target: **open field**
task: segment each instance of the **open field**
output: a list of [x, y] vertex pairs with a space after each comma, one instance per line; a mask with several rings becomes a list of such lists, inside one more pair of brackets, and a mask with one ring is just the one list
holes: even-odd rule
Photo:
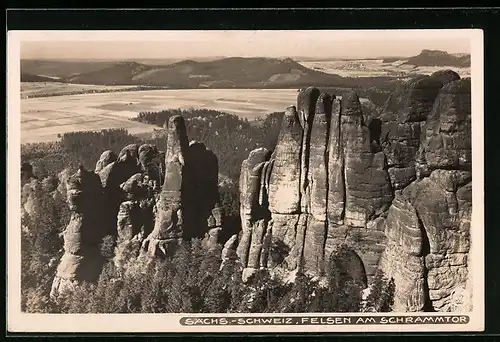
[[466, 77], [470, 76], [470, 67], [465, 68], [448, 66], [415, 66], [408, 64], [404, 64], [403, 60], [387, 63], [383, 63], [383, 59], [368, 59], [364, 60], [348, 60], [326, 61], [299, 61], [303, 66], [326, 73], [339, 75], [343, 77], [365, 77], [388, 76], [401, 77], [410, 76], [416, 74], [420, 74], [429, 75], [436, 71], [446, 69], [450, 69], [456, 72], [462, 77]]
[[108, 129], [113, 128], [125, 128], [132, 134], [152, 132], [155, 126], [144, 124], [129, 120], [141, 111], [156, 111], [175, 108], [187, 109], [192, 108], [200, 108], [213, 109], [237, 115], [251, 120], [275, 111], [283, 111], [287, 106], [295, 104], [297, 93], [295, 89], [194, 89], [190, 90], [160, 90], [71, 95], [21, 99], [21, 143], [57, 140], [59, 134], [75, 131]]
[[60, 95], [68, 95], [74, 93], [80, 93], [103, 92], [107, 91], [111, 92], [128, 89], [136, 88], [136, 86], [118, 86], [108, 85], [110, 86], [98, 85], [75, 84], [56, 82], [21, 82], [21, 98], [25, 99], [33, 97], [40, 97]]

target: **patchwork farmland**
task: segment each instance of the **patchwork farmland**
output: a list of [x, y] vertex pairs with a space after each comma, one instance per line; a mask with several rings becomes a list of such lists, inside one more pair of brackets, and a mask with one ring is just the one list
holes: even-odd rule
[[138, 134], [151, 132], [158, 127], [129, 120], [142, 111], [157, 111], [176, 108], [184, 109], [195, 108], [202, 108], [218, 110], [252, 120], [266, 115], [275, 111], [282, 111], [288, 106], [296, 103], [297, 89], [191, 89], [187, 90], [163, 90], [127, 91], [103, 93], [55, 96], [21, 99], [21, 143], [25, 143], [58, 140], [58, 135], [68, 132], [122, 128], [126, 129], [132, 134]]

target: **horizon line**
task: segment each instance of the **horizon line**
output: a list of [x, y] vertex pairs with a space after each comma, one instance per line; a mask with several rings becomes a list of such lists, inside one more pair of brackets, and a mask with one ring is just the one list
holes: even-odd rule
[[[82, 61], [105, 60], [111, 61], [128, 60], [126, 61], [135, 60], [185, 60], [208, 59], [244, 58], [257, 58], [280, 59], [284, 59], [288, 58], [293, 59], [314, 59], [318, 60], [339, 59], [371, 59], [369, 60], [388, 58], [409, 58], [414, 56], [394, 55], [385, 55], [372, 57], [350, 56], [318, 56], [298, 55], [292, 56], [288, 55], [272, 56], [257, 55], [255, 56], [233, 55], [217, 55], [197, 56], [193, 56], [185, 55], [187, 56], [171, 57], [167, 56], [161, 57], [127, 57], [119, 58], [97, 57], [85, 58], [87, 57], [73, 57], [69, 58], [63, 57], [21, 57], [20, 60], [25, 60], [70, 61], [77, 60]], [[442, 51], [452, 55], [462, 54], [467, 55], [471, 54], [467, 52], [462, 52], [450, 53], [445, 50], [440, 50], [424, 49], [422, 50]]]

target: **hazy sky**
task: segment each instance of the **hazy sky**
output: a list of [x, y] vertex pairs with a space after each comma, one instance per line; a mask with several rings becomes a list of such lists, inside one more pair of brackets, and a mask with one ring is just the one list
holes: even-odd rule
[[113, 31], [77, 31], [73, 32], [65, 31], [39, 33], [21, 41], [21, 58], [74, 59], [131, 59], [233, 56], [292, 57], [296, 56], [315, 57], [367, 57], [390, 56], [410, 56], [418, 54], [422, 49], [435, 49], [444, 50], [450, 53], [470, 53], [470, 40], [458, 30], [400, 30], [398, 31], [221, 31], [135, 31], [126, 33]]

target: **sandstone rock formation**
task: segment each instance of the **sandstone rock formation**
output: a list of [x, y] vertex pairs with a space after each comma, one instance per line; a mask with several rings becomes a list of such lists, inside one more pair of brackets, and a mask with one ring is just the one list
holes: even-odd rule
[[93, 170], [97, 173], [98, 173], [104, 168], [118, 159], [118, 156], [111, 150], [105, 150], [101, 155], [99, 159], [96, 164], [95, 170]]
[[395, 300], [395, 309], [407, 311], [446, 311], [471, 310], [466, 294], [471, 290], [468, 284], [468, 263], [470, 244], [470, 225], [472, 205], [471, 144], [471, 107], [470, 78], [448, 82], [441, 90], [423, 128], [417, 162], [418, 178], [398, 194], [389, 211], [386, 223], [387, 246], [380, 264], [382, 270], [389, 276], [394, 278], [396, 287]]
[[152, 255], [156, 255], [160, 254], [167, 255], [167, 250], [173, 248], [169, 247], [178, 243], [182, 240], [183, 230], [182, 199], [183, 177], [183, 173], [185, 162], [185, 154], [188, 147], [188, 139], [186, 133], [184, 121], [183, 117], [172, 117], [169, 122], [167, 137], [167, 149], [165, 155], [165, 175], [164, 182], [157, 205], [157, 214], [154, 229], [144, 242], [144, 248]]
[[69, 169], [65, 169], [59, 173], [57, 179], [58, 177], [58, 184], [56, 189], [54, 193], [54, 199], [59, 198], [61, 199], [61, 202], [64, 198], [64, 203], [66, 203], [67, 193], [67, 188], [66, 186], [68, 181], [71, 176], [71, 172]]
[[140, 163], [141, 170], [147, 177], [146, 182], [151, 182], [151, 186], [155, 191], [161, 187], [162, 183], [162, 177], [161, 170], [159, 166], [160, 162], [159, 158], [159, 152], [156, 146], [148, 144], [144, 144], [139, 147], [138, 152], [139, 154], [138, 159]]
[[182, 116], [173, 116], [168, 120], [167, 137], [167, 148], [165, 152], [165, 173], [160, 195], [156, 207], [156, 215], [154, 229], [143, 242], [143, 247], [150, 255], [159, 256], [169, 255], [183, 239], [200, 238], [205, 237], [210, 245], [217, 241], [218, 232], [222, 226], [222, 209], [219, 203], [218, 182], [218, 164], [216, 156], [201, 143], [197, 142], [189, 143], [186, 131], [185, 122]]
[[[117, 156], [112, 150], [103, 152], [96, 164], [94, 172], [84, 170], [82, 166], [76, 174], [69, 175], [67, 169], [59, 174], [59, 184], [48, 179], [44, 184], [55, 195], [65, 193], [72, 212], [71, 221], [64, 232], [64, 255], [59, 266], [52, 290], [53, 297], [72, 288], [76, 282], [97, 280], [103, 261], [100, 250], [104, 235], [110, 235], [116, 238], [113, 262], [119, 272], [126, 272], [134, 262], [149, 255], [165, 256], [176, 250], [174, 246], [183, 239], [202, 238], [205, 248], [217, 247], [219, 232], [222, 228], [224, 214], [219, 200], [218, 183], [218, 158], [200, 142], [188, 142], [184, 120], [181, 116], [175, 116], [170, 119], [168, 127], [167, 150], [161, 153], [154, 145], [145, 144], [140, 146], [133, 144], [124, 147]], [[27, 184], [25, 204], [29, 207], [38, 207], [34, 201], [39, 198], [31, 195]], [[33, 185], [42, 188], [42, 183], [34, 180]], [[158, 160], [163, 155], [165, 160]]]
[[136, 259], [139, 254], [141, 245], [144, 239], [152, 230], [154, 219], [153, 211], [154, 199], [150, 186], [145, 174], [137, 173], [119, 186], [126, 195], [126, 200], [121, 203], [117, 216], [117, 230], [118, 234], [116, 244], [114, 262], [118, 268], [123, 267]]
[[[30, 163], [24, 162], [21, 166], [21, 221], [22, 229], [28, 232], [28, 225], [32, 224], [35, 228], [39, 224], [36, 222], [48, 212], [53, 212], [55, 209], [57, 196], [61, 187], [59, 178], [55, 176], [49, 176], [39, 179], [33, 172], [33, 168]], [[66, 192], [64, 189], [64, 196], [66, 196]]]
[[138, 148], [135, 144], [124, 147], [119, 154], [117, 160], [110, 162], [114, 159], [112, 151], [107, 151], [102, 154], [100, 160], [98, 161], [95, 169], [100, 178], [104, 192], [104, 201], [105, 207], [102, 211], [104, 229], [106, 230], [105, 235], [117, 236], [117, 214], [119, 210], [121, 202], [125, 199], [123, 191], [119, 186], [126, 181], [132, 176], [141, 171], [138, 159]]
[[220, 269], [223, 269], [226, 264], [232, 261], [237, 261], [238, 257], [236, 253], [236, 248], [238, 236], [239, 235], [235, 234], [228, 239], [224, 245], [221, 255], [221, 260], [222, 260], [221, 264]]
[[63, 232], [64, 244], [64, 254], [57, 269], [57, 273], [52, 285], [51, 296], [56, 296], [73, 288], [74, 284], [83, 281], [95, 281], [100, 273], [103, 261], [99, 250], [103, 235], [101, 215], [103, 196], [101, 183], [98, 175], [81, 167], [78, 171], [69, 178], [66, 185], [67, 189], [67, 198], [71, 211], [71, 221]]
[[345, 94], [340, 101], [311, 87], [299, 93], [297, 107], [287, 107], [275, 149], [271, 151], [261, 148], [252, 151], [242, 164], [240, 179], [240, 207], [242, 227], [236, 251], [246, 279], [255, 270], [263, 267], [282, 272], [302, 271], [322, 276], [331, 263], [330, 257], [341, 248], [347, 248], [345, 266], [353, 277], [367, 284], [378, 269], [395, 282], [395, 311], [446, 311], [469, 310], [471, 283], [468, 271], [472, 198], [471, 193], [471, 113], [470, 78], [462, 79], [454, 72], [446, 70], [427, 76], [419, 76], [400, 86], [389, 98], [380, 116], [372, 119], [367, 128], [357, 94], [353, 92]]
[[445, 84], [460, 79], [459, 75], [450, 70], [441, 70], [429, 76], [419, 76], [414, 78], [397, 88], [395, 92], [390, 96], [380, 117], [374, 121], [381, 123], [380, 131], [375, 135], [382, 147], [387, 159], [392, 185], [397, 190], [402, 189], [417, 178], [415, 164], [420, 145], [423, 128], [432, 109], [439, 91]]
[[[257, 148], [242, 162], [239, 182], [242, 231], [225, 242], [221, 257], [221, 269], [236, 260], [246, 280], [256, 269], [267, 268], [277, 274], [289, 276], [299, 271], [320, 277], [327, 275], [330, 267], [336, 267], [358, 281], [366, 288], [378, 269], [395, 283], [394, 311], [451, 311], [470, 310], [471, 276], [468, 272], [472, 205], [471, 93], [469, 78], [462, 79], [454, 72], [446, 70], [427, 76], [419, 76], [398, 87], [388, 100], [379, 117], [371, 117], [369, 124], [365, 123], [358, 95], [353, 91], [345, 93], [340, 99], [311, 87], [300, 91], [296, 106], [287, 107], [275, 149]], [[204, 247], [211, 248], [217, 245], [225, 216], [219, 198], [218, 159], [202, 142], [189, 141], [182, 116], [172, 116], [166, 124], [167, 146], [166, 151], [158, 151], [157, 146], [132, 144], [123, 148], [118, 155], [106, 150], [98, 160], [94, 172], [81, 169], [74, 174], [60, 173], [58, 184], [55, 179], [35, 180], [27, 165], [22, 168], [24, 216], [35, 215], [42, 197], [36, 195], [43, 186], [53, 195], [65, 193], [72, 212], [71, 220], [64, 232], [64, 251], [52, 289], [53, 296], [65, 291], [81, 280], [97, 280], [103, 261], [99, 249], [104, 235], [116, 236], [114, 264], [120, 269], [140, 258], [170, 256], [182, 240], [202, 238]]]
[[437, 78], [430, 76], [422, 76], [411, 80], [401, 86], [390, 96], [380, 117], [381, 125], [380, 143], [386, 156], [390, 175], [393, 186], [396, 190], [404, 188], [416, 178], [415, 167], [415, 159], [420, 143], [421, 128], [432, 108], [435, 99], [439, 91], [442, 86], [442, 82]]
[[290, 271], [298, 269], [317, 275], [323, 274], [331, 254], [339, 244], [346, 243], [354, 234], [359, 240], [355, 244], [363, 245], [365, 240], [371, 242], [364, 254], [366, 261], [372, 264], [370, 270], [374, 272], [377, 260], [371, 254], [381, 252], [383, 232], [375, 229], [380, 225], [370, 223], [386, 211], [390, 205], [393, 195], [383, 152], [372, 152], [370, 133], [363, 120], [359, 98], [354, 92], [345, 95], [340, 101], [320, 92], [315, 88], [307, 88], [299, 93], [297, 107], [290, 107], [286, 110], [276, 148], [272, 153], [262, 148], [252, 151], [242, 165], [240, 180], [242, 231], [237, 251], [242, 263], [247, 269], [246, 274], [261, 267], [279, 267]]
[[37, 220], [45, 213], [42, 211], [53, 208], [46, 208], [51, 203], [50, 193], [44, 191], [42, 181], [32, 177], [29, 181], [24, 184], [21, 190], [21, 219], [22, 229], [30, 234], [28, 226], [37, 224]]

